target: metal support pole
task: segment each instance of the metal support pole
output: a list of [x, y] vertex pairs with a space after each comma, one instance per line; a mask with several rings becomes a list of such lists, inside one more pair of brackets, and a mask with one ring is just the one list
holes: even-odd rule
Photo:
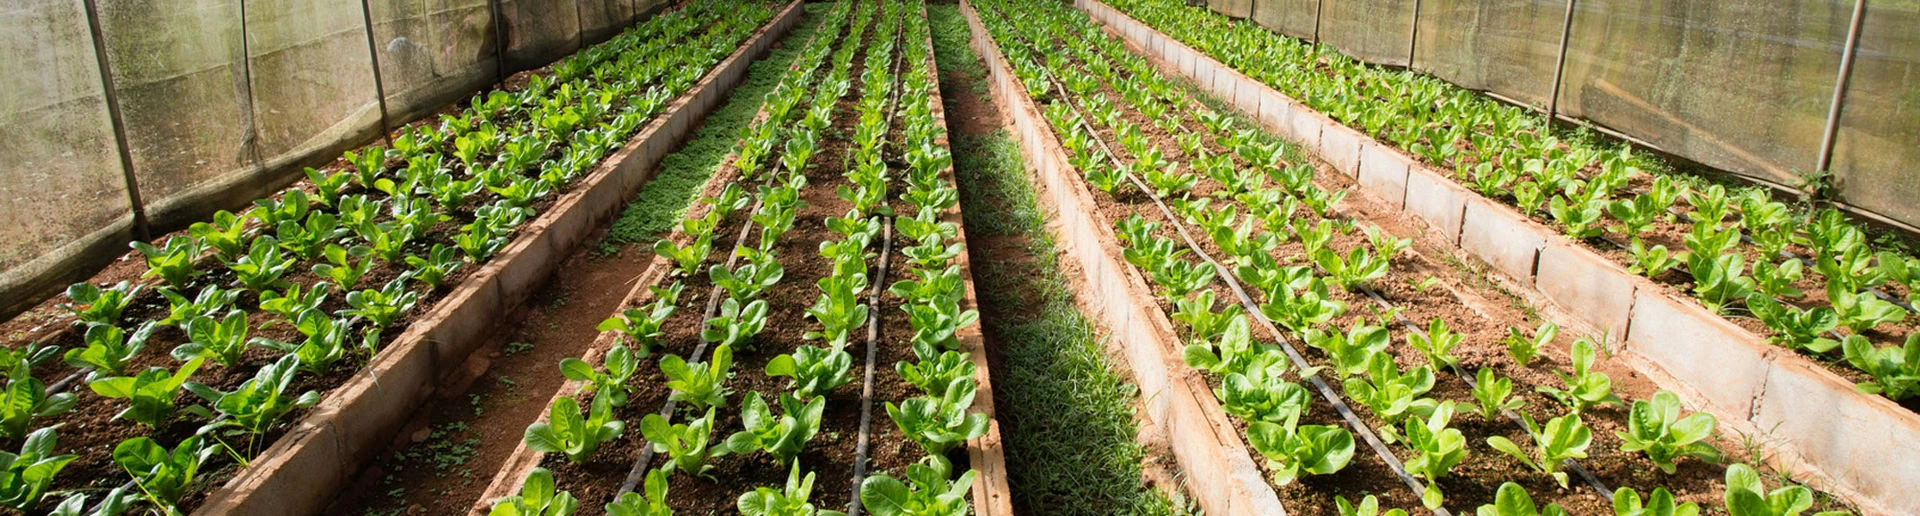
[[1557, 117], [1557, 105], [1565, 70], [1566, 56], [1569, 47], [1571, 31], [1577, 0], [1567, 0], [1567, 7], [1563, 22], [1563, 26], [1549, 99], [1547, 111], [1547, 121], [1550, 126]]
[[112, 72], [97, 7], [95, 0], [82, 0], [95, 54], [105, 102], [129, 199], [135, 237], [142, 241], [149, 240], [152, 236], [131, 157], [130, 146], [117, 96], [117, 91]]
[[1407, 70], [1413, 70], [1416, 57], [1417, 44], [1419, 29], [1419, 17], [1421, 4], [1420, 0], [1413, 0], [1412, 24], [1412, 28], [1410, 32], [1410, 38], [1408, 50]]
[[1865, 14], [1866, 0], [1856, 0], [1840, 64], [1815, 167], [1815, 171], [1828, 171], [1831, 166], [1843, 105], [1844, 95], [1848, 85]]
[[494, 30], [496, 50], [496, 73], [497, 81], [502, 82], [509, 76], [505, 56], [508, 44], [506, 37], [503, 17], [498, 0], [488, 0]]
[[392, 142], [390, 121], [379, 58], [379, 50], [374, 33], [374, 27], [369, 0], [361, 0], [366, 40], [368, 46], [374, 84], [379, 112], [379, 123], [381, 136], [386, 145], [391, 146]]
[[1316, 8], [1314, 12], [1315, 20], [1313, 35], [1311, 43], [1317, 47], [1320, 43], [1320, 39], [1321, 23], [1325, 0], [1318, 0], [1316, 4]]

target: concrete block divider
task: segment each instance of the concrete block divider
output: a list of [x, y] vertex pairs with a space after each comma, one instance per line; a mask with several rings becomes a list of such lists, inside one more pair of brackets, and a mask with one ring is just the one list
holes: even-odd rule
[[662, 152], [642, 152], [651, 148], [667, 149], [685, 139], [694, 120], [703, 119], [714, 103], [695, 101], [703, 96], [731, 90], [741, 76], [729, 71], [744, 68], [798, 21], [801, 3], [795, 0], [698, 82], [688, 94], [683, 94], [623, 146], [605, 160], [536, 219], [523, 225], [514, 241], [466, 279], [428, 313], [413, 323], [361, 373], [328, 395], [248, 467], [208, 496], [197, 514], [319, 514], [365, 463], [384, 450], [391, 437], [431, 394], [440, 375], [457, 368], [482, 341], [493, 323], [519, 304], [597, 224], [618, 212], [620, 202], [650, 179]]
[[1063, 250], [1079, 273], [1079, 301], [1109, 333], [1108, 349], [1127, 360], [1145, 408], [1145, 418], [1166, 436], [1195, 501], [1210, 514], [1245, 515], [1284, 514], [1284, 509], [1203, 378], [1180, 359], [1171, 321], [1156, 306], [1143, 278], [1118, 255], [1120, 247], [1108, 224], [1095, 213], [1093, 196], [1067, 161], [1066, 155], [1038, 109], [1026, 95], [969, 3], [962, 1], [961, 9], [972, 31], [971, 44], [988, 64], [990, 91], [1018, 133], [1022, 154], [1035, 173], [1043, 202], [1054, 216], [1052, 227]]
[[[1528, 298], [1546, 300], [1570, 315], [1576, 328], [1611, 333], [1624, 341], [1614, 356], [1721, 420], [1722, 427], [1760, 440], [1776, 465], [1807, 474], [1812, 485], [1849, 499], [1867, 514], [1920, 514], [1920, 457], [1920, 416], [1883, 397], [1854, 392], [1852, 383], [1810, 359], [1776, 346], [1701, 306], [1697, 301], [1670, 293], [1669, 288], [1625, 271], [1621, 265], [1496, 201], [1455, 184], [1448, 172], [1432, 169], [1388, 145], [1345, 126], [1267, 86], [1255, 82], [1256, 95], [1236, 93], [1223, 98], [1345, 173], [1358, 170], [1361, 187], [1382, 198], [1403, 198], [1405, 208], [1468, 253], [1492, 265]], [[1189, 60], [1199, 64], [1170, 67], [1203, 85], [1212, 79], [1187, 72], [1197, 66], [1226, 71], [1228, 67], [1147, 26], [1148, 37], [1129, 40], [1164, 61]], [[1098, 22], [1119, 27], [1145, 25], [1097, 0], [1074, 1]], [[1276, 111], [1266, 105], [1283, 101], [1288, 109]], [[1385, 159], [1404, 163], [1405, 175], [1400, 164], [1381, 165]]]

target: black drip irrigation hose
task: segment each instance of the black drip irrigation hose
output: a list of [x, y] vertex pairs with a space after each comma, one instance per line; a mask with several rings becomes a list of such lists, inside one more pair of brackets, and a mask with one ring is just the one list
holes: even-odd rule
[[[876, 279], [870, 284], [869, 305], [870, 309], [861, 406], [860, 430], [856, 442], [856, 450], [848, 516], [861, 516], [863, 509], [859, 491], [867, 473], [871, 435], [872, 410], [874, 403], [874, 383], [881, 318], [881, 299], [889, 270], [895, 217], [887, 215], [874, 215], [883, 221], [882, 246]], [[904, 87], [899, 80], [900, 51], [896, 45], [888, 67], [893, 69], [891, 99], [885, 126], [891, 130], [894, 115], [898, 113], [900, 94]], [[882, 191], [883, 200], [889, 195]]]

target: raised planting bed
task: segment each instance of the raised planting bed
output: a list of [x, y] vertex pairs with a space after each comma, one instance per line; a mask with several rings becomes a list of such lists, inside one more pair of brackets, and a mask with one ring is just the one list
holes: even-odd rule
[[[1886, 466], [1920, 460], [1920, 420], [1911, 391], [1913, 335], [1911, 257], [1880, 249], [1836, 211], [1782, 203], [1758, 189], [1729, 189], [1671, 173], [1647, 154], [1583, 137], [1557, 138], [1536, 118], [1429, 78], [1365, 66], [1248, 24], [1160, 0], [1120, 1], [1128, 14], [1091, 0], [1079, 5], [1171, 72], [1179, 72], [1325, 159], [1375, 193], [1425, 220], [1436, 235], [1488, 263], [1528, 298], [1552, 303], [1586, 328], [1615, 336], [1614, 352], [1694, 405], [1715, 414], [1813, 485], [1847, 496], [1868, 512], [1898, 514], [1920, 511], [1920, 495], [1906, 488], [1920, 481], [1920, 470]], [[1302, 66], [1310, 58], [1330, 63]], [[1437, 96], [1459, 101], [1425, 102]]]
[[727, 513], [785, 506], [897, 515], [896, 506], [926, 504], [993, 514], [1011, 514], [960, 217], [923, 6], [916, 2], [843, 1], [823, 7], [822, 25], [810, 39], [680, 228], [656, 245], [658, 256], [583, 359], [560, 364], [568, 379], [512, 458], [496, 473], [472, 514], [574, 503], [582, 515], [614, 511], [610, 505], [667, 507], [681, 514]]
[[[66, 454], [47, 486], [55, 493], [85, 492], [66, 500], [89, 511], [107, 500], [178, 512], [315, 514], [429, 394], [436, 378], [462, 362], [497, 317], [515, 307], [589, 231], [651, 177], [653, 165], [736, 83], [746, 67], [796, 16], [795, 6], [695, 2], [662, 14], [612, 39], [448, 111], [437, 123], [419, 122], [394, 134], [392, 148], [366, 147], [240, 216], [227, 213], [140, 251], [145, 260], [126, 260], [48, 306], [74, 313], [47, 323], [42, 314], [9, 321], [10, 382], [30, 398], [46, 395], [35, 413], [12, 418], [21, 433], [60, 438], [41, 455]], [[183, 463], [163, 467], [141, 463], [136, 456], [182, 449]], [[53, 507], [37, 496], [17, 501], [24, 509]], [[22, 441], [7, 437], [0, 445], [20, 450]], [[120, 398], [137, 387], [137, 404]], [[190, 465], [198, 474], [169, 476]]]
[[[1708, 507], [1753, 495], [1746, 465], [1721, 466], [1747, 460], [1740, 442], [1711, 434], [1711, 414], [1686, 414], [1675, 397], [1617, 361], [1600, 359], [1605, 348], [1586, 338], [1555, 338], [1520, 305], [1446, 258], [1453, 242], [1422, 235], [1397, 201], [1368, 193], [1350, 177], [1324, 171], [1293, 148], [1202, 102], [1077, 10], [1055, 3], [995, 1], [963, 3], [991, 72], [994, 94], [1009, 110], [1025, 154], [1034, 167], [1100, 317], [1113, 330], [1139, 381], [1151, 421], [1164, 429], [1203, 509], [1230, 514], [1337, 514], [1338, 498], [1443, 514], [1472, 511], [1522, 495], [1584, 515], [1614, 510], [1617, 489]], [[1661, 444], [1691, 453], [1641, 452], [1632, 443], [1660, 433], [1642, 424], [1675, 409], [1662, 429], [1689, 428], [1686, 439], [1667, 433]]]

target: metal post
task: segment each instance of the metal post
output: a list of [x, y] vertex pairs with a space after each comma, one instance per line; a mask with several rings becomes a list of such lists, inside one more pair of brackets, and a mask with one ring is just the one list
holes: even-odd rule
[[1417, 41], [1419, 30], [1419, 17], [1421, 4], [1421, 0], [1413, 0], [1412, 22], [1413, 20], [1408, 50], [1407, 70], [1414, 70], [1414, 65], [1417, 47]]
[[117, 96], [117, 90], [112, 73], [97, 7], [95, 0], [82, 0], [94, 49], [105, 102], [107, 109], [126, 188], [128, 193], [135, 237], [143, 241], [152, 238], [131, 156], [130, 146]]
[[1314, 12], [1315, 16], [1315, 23], [1311, 43], [1317, 47], [1320, 43], [1320, 37], [1321, 23], [1325, 0], [1318, 0], [1316, 4], [1316, 8]]
[[1856, 0], [1841, 60], [1819, 151], [1815, 171], [1828, 171], [1831, 166], [1843, 104], [1844, 95], [1849, 81], [1864, 18], [1866, 0]]
[[361, 0], [366, 37], [376, 93], [376, 100], [379, 110], [379, 122], [382, 139], [389, 147], [392, 143], [391, 128], [379, 57], [379, 47], [377, 46], [369, 0]]
[[247, 13], [246, 0], [237, 1], [239, 9], [240, 27], [239, 35], [241, 55], [239, 59], [242, 73], [237, 83], [242, 90], [247, 106], [245, 111], [246, 135], [242, 145], [252, 156], [255, 166], [260, 166], [264, 161], [259, 151], [257, 121], [257, 106], [252, 95], [253, 79], [251, 72], [251, 43], [249, 38], [250, 30]]
[[505, 56], [508, 44], [505, 33], [504, 21], [498, 0], [488, 0], [494, 30], [496, 50], [496, 73], [497, 81], [504, 82], [508, 75]]
[[1566, 55], [1569, 47], [1571, 28], [1576, 8], [1577, 0], [1567, 0], [1567, 7], [1563, 22], [1563, 26], [1549, 99], [1547, 114], [1547, 121], [1550, 126], [1557, 117], [1557, 105], [1565, 69]]

